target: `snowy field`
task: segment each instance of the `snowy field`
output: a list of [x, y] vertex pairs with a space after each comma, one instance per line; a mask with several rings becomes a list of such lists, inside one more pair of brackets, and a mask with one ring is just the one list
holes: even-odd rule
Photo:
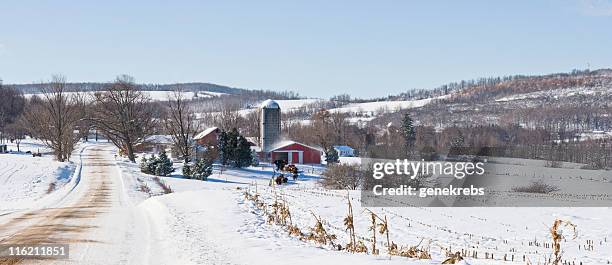
[[[17, 152], [17, 148], [15, 143], [7, 143], [10, 152], [6, 154], [0, 154], [0, 197], [0, 214], [18, 209], [31, 208], [42, 206], [45, 200], [49, 194], [62, 190], [66, 192], [64, 187], [71, 182], [74, 173], [78, 163], [72, 162], [59, 162], [54, 160], [48, 149], [41, 142], [30, 139], [26, 139], [21, 143], [20, 148], [21, 152]], [[39, 152], [43, 153], [43, 157], [33, 157], [29, 152]]]
[[396, 112], [400, 110], [406, 109], [417, 108], [422, 107], [432, 102], [433, 100], [447, 97], [446, 95], [441, 97], [431, 98], [415, 100], [397, 101], [380, 101], [376, 102], [356, 103], [351, 103], [339, 108], [331, 109], [329, 111], [336, 112], [358, 114], [370, 114], [374, 115], [391, 112]]
[[[331, 264], [405, 264], [408, 258], [388, 256], [385, 252], [385, 240], [378, 239], [377, 248], [381, 249], [381, 256], [376, 256], [334, 251], [331, 247], [301, 240], [288, 234], [281, 226], [267, 223], [265, 213], [252, 202], [244, 198], [244, 190], [256, 191], [265, 203], [272, 205], [276, 199], [285, 201], [289, 206], [293, 223], [305, 233], [316, 223], [312, 214], [322, 217], [326, 229], [337, 236], [336, 243], [347, 244], [349, 240], [342, 222], [347, 213], [347, 194], [350, 194], [354, 209], [357, 235], [369, 248], [371, 244], [370, 217], [361, 206], [358, 192], [335, 191], [325, 190], [318, 186], [318, 174], [306, 174], [296, 182], [290, 181], [289, 185], [270, 187], [271, 168], [250, 168], [241, 170], [227, 169], [220, 175], [217, 168], [215, 174], [205, 181], [181, 179], [176, 176], [163, 178], [175, 193], [161, 196], [155, 196], [142, 202], [139, 207], [147, 211], [158, 232], [157, 236], [164, 244], [159, 248], [161, 261], [171, 253], [178, 253], [180, 264], [222, 263], [233, 264]], [[568, 239], [562, 245], [565, 252], [565, 260], [586, 264], [605, 264], [612, 259], [612, 229], [608, 224], [612, 217], [612, 208], [386, 208], [374, 207], [368, 209], [389, 219], [390, 239], [400, 246], [420, 246], [429, 248], [433, 260], [410, 260], [410, 264], [438, 264], [446, 258], [444, 248], [460, 251], [478, 252], [478, 258], [467, 258], [467, 264], [524, 264], [523, 255], [534, 264], [543, 263], [544, 257], [553, 252], [543, 244], [550, 243], [550, 233], [548, 229], [556, 219], [569, 220], [578, 226], [578, 237], [573, 241], [568, 233]], [[148, 178], [137, 172], [135, 165], [125, 165], [124, 171], [132, 166], [131, 174], [124, 174], [124, 178]], [[591, 250], [584, 250], [584, 245], [591, 241], [596, 242]], [[485, 254], [492, 255], [494, 259], [485, 259]]]
[[[320, 99], [296, 99], [294, 100], [274, 100], [279, 106], [283, 112], [290, 112], [314, 103], [324, 100]], [[241, 116], [245, 116], [252, 112], [256, 111], [259, 106], [256, 105], [249, 108], [239, 110], [238, 112]]]

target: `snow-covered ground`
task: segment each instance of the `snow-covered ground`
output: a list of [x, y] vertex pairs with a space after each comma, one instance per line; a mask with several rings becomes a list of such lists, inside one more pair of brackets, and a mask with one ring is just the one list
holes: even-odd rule
[[[612, 227], [608, 224], [612, 218], [612, 208], [476, 208], [372, 207], [368, 209], [389, 220], [390, 240], [401, 246], [418, 246], [428, 248], [432, 255], [432, 260], [418, 260], [387, 256], [385, 249], [385, 237], [377, 233], [377, 246], [381, 255], [352, 254], [291, 236], [279, 225], [267, 223], [264, 211], [243, 195], [245, 191], [259, 194], [260, 200], [270, 207], [277, 199], [286, 202], [289, 207], [292, 222], [305, 234], [316, 224], [313, 214], [321, 218], [325, 229], [338, 237], [333, 241], [344, 245], [349, 241], [343, 223], [348, 210], [347, 194], [353, 203], [357, 237], [371, 249], [370, 217], [361, 205], [359, 192], [325, 190], [318, 185], [321, 167], [303, 167], [305, 173], [296, 181], [290, 180], [288, 185], [268, 186], [273, 173], [270, 166], [237, 169], [216, 167], [213, 175], [206, 181], [183, 179], [180, 175], [180, 164], [176, 164], [177, 173], [160, 179], [174, 191], [166, 195], [153, 177], [139, 172], [138, 165], [114, 158], [115, 148], [107, 144], [83, 144], [73, 157], [75, 170], [65, 186], [73, 188], [66, 191], [55, 191], [45, 197], [62, 193], [62, 200], [43, 210], [21, 209], [0, 215], [0, 240], [10, 240], [34, 233], [55, 242], [71, 242], [71, 258], [67, 261], [58, 261], [53, 264], [355, 264], [438, 264], [446, 258], [442, 248], [450, 248], [454, 251], [478, 251], [478, 258], [467, 258], [467, 264], [523, 264], [523, 254], [534, 264], [541, 263], [552, 251], [545, 243], [550, 243], [549, 228], [556, 219], [568, 220], [577, 225], [578, 237], [574, 239], [564, 230], [567, 239], [562, 242], [565, 260], [586, 264], [606, 264], [612, 260]], [[1, 172], [10, 172], [12, 157], [0, 156]], [[18, 182], [10, 182], [2, 188], [27, 189]], [[62, 174], [52, 170], [45, 174], [45, 179], [55, 179]], [[28, 176], [30, 168], [12, 176]], [[53, 170], [53, 160], [44, 163]], [[496, 163], [511, 164], [501, 158]], [[494, 259], [484, 259], [485, 254], [492, 255]], [[525, 165], [532, 165], [528, 161], [518, 161]], [[575, 165], [567, 165], [568, 171]], [[355, 162], [354, 158], [345, 162]], [[150, 188], [144, 192], [143, 186]]]
[[[317, 264], [385, 264], [406, 263], [408, 259], [401, 257], [390, 257], [384, 253], [384, 240], [378, 239], [378, 247], [382, 254], [378, 256], [341, 252], [290, 236], [280, 226], [266, 223], [266, 215], [254, 203], [244, 198], [246, 188], [252, 193], [257, 192], [266, 204], [271, 205], [276, 198], [286, 201], [289, 206], [293, 223], [306, 234], [315, 223], [313, 213], [322, 218], [326, 229], [337, 236], [336, 242], [346, 244], [349, 240], [343, 224], [347, 211], [347, 194], [350, 194], [354, 209], [357, 234], [370, 247], [370, 217], [361, 206], [359, 192], [324, 190], [318, 186], [318, 174], [307, 174], [297, 181], [285, 186], [270, 187], [271, 168], [250, 168], [244, 169], [225, 169], [222, 174], [216, 167], [215, 174], [206, 181], [181, 179], [174, 176], [163, 179], [175, 190], [172, 194], [152, 197], [138, 206], [147, 211], [158, 233], [155, 237], [165, 243], [160, 247], [159, 259], [171, 262], [177, 260], [182, 264], [218, 263], [237, 264]], [[612, 259], [611, 245], [612, 229], [607, 224], [612, 217], [612, 208], [424, 208], [420, 207], [400, 208], [387, 208], [374, 207], [368, 208], [379, 215], [389, 217], [390, 239], [401, 246], [428, 245], [434, 260], [410, 260], [409, 264], [438, 264], [446, 258], [442, 247], [460, 250], [478, 251], [479, 259], [468, 258], [468, 264], [523, 264], [523, 255], [534, 263], [543, 262], [545, 256], [551, 253], [551, 249], [539, 244], [551, 241], [548, 229], [556, 219], [569, 220], [578, 226], [578, 238], [572, 240], [569, 234], [563, 245], [566, 260], [580, 262], [584, 264], [603, 264]], [[583, 249], [588, 239], [597, 242], [591, 252]], [[484, 259], [485, 252], [493, 255], [496, 260]], [[178, 257], [172, 261], [170, 253], [177, 253]], [[133, 175], [140, 176], [136, 169], [132, 169]], [[513, 254], [516, 263], [509, 262]], [[539, 242], [537, 246], [531, 246], [532, 242]], [[508, 262], [502, 261], [505, 254]], [[355, 158], [345, 162], [355, 162]]]
[[597, 97], [612, 94], [612, 91], [607, 87], [573, 87], [569, 88], [545, 90], [540, 91], [521, 94], [514, 95], [500, 98], [494, 101], [501, 102], [512, 101], [530, 99], [540, 99], [542, 98], [557, 99], [570, 97], [583, 95], [584, 96], [593, 96]]
[[[65, 188], [72, 181], [75, 170], [79, 165], [77, 157], [71, 162], [59, 162], [54, 160], [48, 149], [39, 141], [27, 138], [21, 142], [18, 153], [16, 143], [7, 143], [10, 152], [5, 154], [0, 153], [0, 203], [0, 216], [4, 213], [13, 211], [16, 209], [29, 209], [42, 206], [46, 203], [47, 195], [53, 193], [57, 194], [63, 192], [67, 192]], [[29, 152], [39, 152], [43, 153], [43, 157], [33, 157]], [[80, 146], [76, 153], [77, 155], [84, 146]]]
[[426, 99], [415, 100], [397, 101], [380, 101], [376, 102], [356, 103], [351, 103], [339, 108], [331, 109], [329, 111], [336, 112], [346, 113], [361, 114], [371, 114], [373, 115], [390, 112], [396, 112], [400, 110], [405, 109], [417, 108], [422, 107], [428, 104], [438, 98], [428, 98]]
[[[322, 99], [297, 99], [293, 100], [273, 100], [276, 101], [283, 112], [290, 112], [296, 110], [300, 108], [317, 102], [322, 101]], [[252, 106], [249, 108], [239, 110], [238, 112], [241, 116], [245, 116], [254, 111], [256, 111], [259, 106], [255, 105], [257, 106]]]

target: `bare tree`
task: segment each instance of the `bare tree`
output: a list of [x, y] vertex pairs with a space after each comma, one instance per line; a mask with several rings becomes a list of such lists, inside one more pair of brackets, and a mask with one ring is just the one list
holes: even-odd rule
[[199, 129], [199, 124], [197, 121], [195, 114], [188, 105], [184, 95], [183, 88], [177, 87], [167, 101], [167, 106], [168, 110], [167, 115], [164, 120], [164, 126], [167, 132], [171, 134], [174, 144], [174, 145], [183, 159], [185, 164], [189, 162], [192, 154], [193, 146], [193, 138]]
[[31, 134], [44, 142], [46, 146], [52, 149], [57, 160], [63, 162], [69, 159], [71, 154], [80, 138], [79, 134], [74, 132], [78, 129], [78, 124], [83, 117], [83, 99], [80, 93], [71, 92], [71, 93], [66, 92], [66, 81], [64, 77], [60, 76], [54, 76], [51, 82], [41, 85], [42, 99], [35, 98], [31, 100], [23, 116], [24, 122]]
[[325, 172], [323, 173], [322, 186], [328, 189], [344, 189], [355, 190], [359, 188], [363, 184], [366, 174], [358, 165], [334, 164], [328, 166]]
[[92, 119], [97, 129], [101, 131], [114, 145], [118, 147], [123, 154], [126, 154], [129, 160], [135, 163], [134, 145], [143, 141], [145, 137], [149, 134], [150, 129], [154, 127], [153, 110], [150, 104], [150, 100], [138, 87], [131, 76], [123, 75], [118, 77], [115, 82], [107, 86], [106, 91], [95, 94], [96, 109], [92, 114]]
[[239, 113], [240, 107], [237, 103], [228, 103], [220, 106], [220, 111], [216, 117], [217, 121], [216, 122], [222, 130], [228, 131], [234, 128], [240, 128], [241, 118]]
[[6, 129], [10, 138], [11, 142], [15, 143], [17, 148], [17, 152], [21, 152], [20, 147], [21, 142], [25, 137], [26, 131], [24, 126], [23, 125], [23, 119], [21, 119], [9, 125], [8, 125]]

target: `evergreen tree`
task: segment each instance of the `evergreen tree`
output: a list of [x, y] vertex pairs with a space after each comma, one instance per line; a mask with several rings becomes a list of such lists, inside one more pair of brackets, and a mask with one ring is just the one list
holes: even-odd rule
[[208, 176], [212, 175], [213, 168], [213, 164], [211, 160], [209, 159], [197, 159], [193, 168], [193, 170], [192, 175], [193, 179], [203, 180], [207, 180]]
[[406, 153], [408, 157], [412, 157], [415, 151], [414, 149], [416, 140], [416, 131], [414, 126], [413, 121], [408, 112], [403, 117], [401, 126], [402, 136], [404, 137], [405, 143]]
[[143, 156], [140, 163], [140, 169], [142, 173], [150, 174], [149, 169], [148, 161], [147, 160], [145, 156], [143, 154]]
[[191, 165], [189, 163], [185, 163], [182, 170], [182, 173], [185, 178], [191, 178], [193, 171], [192, 173]]
[[230, 157], [230, 153], [228, 143], [228, 133], [225, 131], [221, 131], [218, 137], [219, 162], [223, 165], [227, 165], [228, 161]]
[[235, 166], [239, 166], [235, 163], [237, 162], [238, 154], [238, 143], [240, 134], [236, 128], [234, 128], [227, 133], [228, 139], [227, 143], [228, 155], [228, 160]]
[[416, 133], [412, 118], [410, 117], [409, 113], [406, 113], [403, 118], [401, 127], [403, 136], [407, 145], [411, 146], [411, 145], [416, 139]]
[[241, 168], [241, 167], [245, 167], [251, 165], [253, 159], [252, 156], [250, 146], [248, 142], [244, 136], [240, 135], [237, 139], [237, 146], [234, 153], [235, 155], [234, 162], [235, 166]]
[[256, 150], [251, 150], [251, 158], [252, 156], [251, 166], [259, 166], [260, 163], [259, 158], [256, 152], [254, 151]]
[[329, 147], [326, 151], [325, 153], [326, 157], [325, 160], [328, 164], [337, 163], [339, 162], [339, 155], [337, 151], [333, 147]]
[[155, 172], [155, 175], [162, 176], [166, 176], [173, 172], [174, 170], [172, 166], [173, 164], [171, 160], [168, 157], [165, 151], [163, 150], [162, 150], [159, 155], [158, 161]]
[[147, 169], [145, 173], [148, 174], [155, 174], [156, 169], [159, 162], [159, 161], [155, 155], [153, 154], [150, 159], [147, 160], [146, 167]]

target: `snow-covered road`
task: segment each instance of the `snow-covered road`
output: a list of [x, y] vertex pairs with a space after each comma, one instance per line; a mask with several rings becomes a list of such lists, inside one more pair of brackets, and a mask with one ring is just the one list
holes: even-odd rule
[[54, 205], [37, 210], [17, 211], [7, 214], [0, 219], [0, 244], [30, 244], [53, 243], [70, 244], [70, 256], [68, 260], [36, 260], [28, 259], [0, 260], [0, 264], [147, 264], [148, 253], [147, 237], [149, 231], [145, 215], [134, 206], [127, 196], [118, 168], [110, 152], [112, 148], [108, 145], [94, 145], [85, 149], [81, 155], [82, 163], [82, 169], [80, 179], [74, 188], [61, 200]]

